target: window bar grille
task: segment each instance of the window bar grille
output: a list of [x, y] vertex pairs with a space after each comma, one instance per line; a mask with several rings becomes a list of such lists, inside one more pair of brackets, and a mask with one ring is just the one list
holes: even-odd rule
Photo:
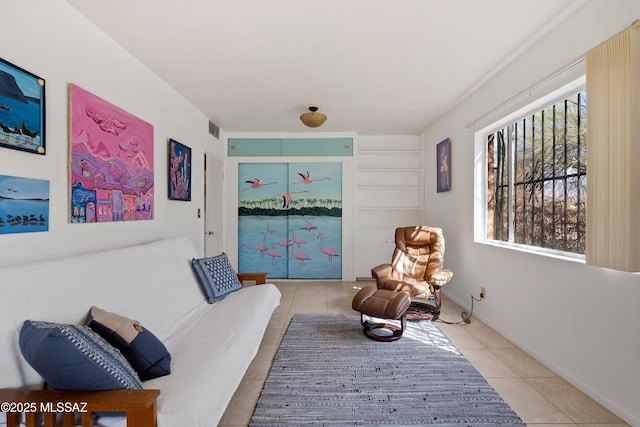
[[[522, 205], [521, 209], [522, 213], [522, 217], [521, 236], [524, 236], [526, 232], [526, 188], [525, 184], [526, 180], [526, 161], [524, 153], [526, 152], [526, 121], [524, 118], [522, 121], [522, 176], [522, 186], [521, 184], [522, 192]], [[524, 238], [523, 237], [519, 243], [525, 243]]]
[[564, 162], [564, 172], [563, 187], [564, 191], [563, 198], [563, 250], [567, 250], [568, 222], [568, 203], [567, 205], [568, 197], [568, 154], [567, 145], [568, 123], [568, 101], [566, 98], [564, 101], [564, 131], [563, 135], [564, 143], [564, 154], [563, 158]]
[[517, 123], [507, 126], [507, 149], [506, 153], [508, 156], [508, 192], [509, 202], [507, 206], [508, 208], [508, 229], [507, 238], [509, 242], [515, 242], [515, 232], [517, 221], [517, 215], [515, 215], [515, 202], [516, 198], [515, 183], [515, 168], [516, 144], [515, 144], [517, 128]]
[[581, 231], [581, 227], [578, 226], [581, 218], [581, 180], [582, 175], [581, 160], [581, 132], [582, 124], [581, 93], [577, 93], [577, 175], [577, 210], [576, 221], [577, 243], [577, 250], [581, 250], [582, 235]]
[[531, 114], [531, 164], [529, 176], [530, 195], [529, 198], [531, 201], [531, 224], [529, 238], [529, 245], [535, 245], [534, 240], [536, 217], [536, 205], [535, 188], [536, 158], [536, 116]]
[[556, 122], [557, 118], [556, 103], [552, 107], [552, 154], [553, 152], [552, 161], [552, 172], [551, 176], [552, 180], [552, 202], [551, 213], [552, 217], [551, 226], [551, 246], [555, 249], [557, 244], [556, 239], [556, 182], [557, 178], [556, 171], [556, 154], [557, 146], [556, 135], [557, 129]]
[[542, 180], [540, 188], [541, 196], [540, 223], [541, 221], [541, 239], [540, 246], [546, 247], [545, 224], [545, 184], [546, 180], [545, 173], [545, 110], [541, 110], [541, 140], [540, 138], [541, 145], [541, 167], [540, 176]]
[[581, 92], [510, 124], [493, 134], [490, 140], [495, 151], [495, 163], [492, 168], [495, 179], [494, 192], [494, 239], [557, 249], [570, 252], [584, 253], [584, 208], [581, 204], [585, 196], [586, 172], [583, 159], [586, 141], [581, 133], [586, 123], [584, 110], [586, 103], [586, 94]]

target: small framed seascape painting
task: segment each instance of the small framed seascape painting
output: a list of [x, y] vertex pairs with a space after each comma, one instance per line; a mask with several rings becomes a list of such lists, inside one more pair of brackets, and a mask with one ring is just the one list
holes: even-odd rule
[[33, 74], [0, 58], [0, 146], [42, 155], [45, 154], [45, 80]]
[[170, 200], [191, 201], [191, 148], [188, 147], [172, 139], [169, 140], [168, 161], [168, 196]]
[[437, 144], [436, 150], [437, 160], [437, 192], [445, 192], [451, 190], [451, 143], [449, 138], [448, 138]]
[[39, 232], [49, 230], [49, 204], [50, 184], [48, 180], [35, 179], [23, 177], [0, 175], [0, 234]]

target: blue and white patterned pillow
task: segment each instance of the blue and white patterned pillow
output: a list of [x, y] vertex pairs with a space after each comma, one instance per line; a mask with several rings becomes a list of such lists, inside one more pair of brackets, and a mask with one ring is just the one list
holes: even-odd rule
[[227, 255], [223, 252], [222, 254], [213, 257], [200, 259], [192, 259], [192, 267], [208, 302], [211, 303], [222, 299], [229, 294], [242, 288], [242, 285], [238, 278], [229, 261]]
[[19, 346], [25, 359], [53, 388], [63, 390], [100, 390], [123, 389], [143, 389], [142, 385], [137, 374], [120, 352], [87, 326], [83, 326], [28, 320], [23, 323], [19, 336]]

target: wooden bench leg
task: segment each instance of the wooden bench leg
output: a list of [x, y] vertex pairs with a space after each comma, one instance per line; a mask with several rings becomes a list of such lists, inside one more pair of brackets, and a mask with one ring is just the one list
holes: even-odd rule
[[20, 413], [8, 412], [10, 413], [6, 413], [6, 419], [7, 427], [19, 427], [20, 425]]
[[145, 410], [139, 411], [131, 411], [127, 413], [127, 427], [157, 427], [157, 404], [155, 401], [150, 407]]

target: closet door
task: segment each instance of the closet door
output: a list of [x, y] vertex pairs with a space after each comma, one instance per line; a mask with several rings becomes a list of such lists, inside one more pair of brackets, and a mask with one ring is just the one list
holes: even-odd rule
[[238, 168], [239, 180], [239, 218], [238, 222], [239, 252], [239, 272], [266, 271], [269, 278], [312, 279], [342, 278], [341, 248], [342, 244], [342, 163], [315, 162], [311, 163], [241, 163]]

